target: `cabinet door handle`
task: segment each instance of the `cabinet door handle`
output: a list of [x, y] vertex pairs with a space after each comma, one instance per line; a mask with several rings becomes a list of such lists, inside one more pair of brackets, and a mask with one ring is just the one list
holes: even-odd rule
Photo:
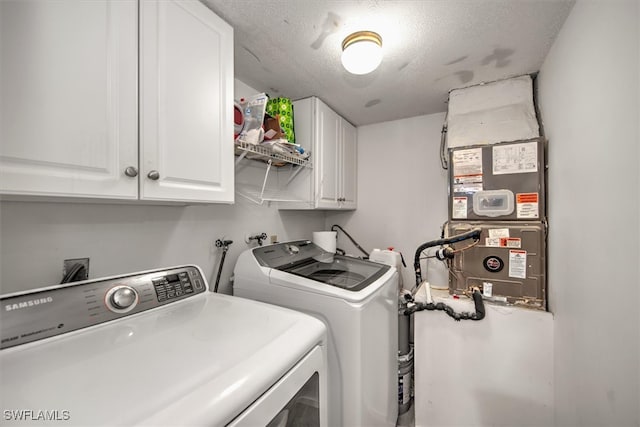
[[159, 172], [157, 170], [153, 170], [148, 173], [147, 177], [152, 180], [158, 180], [160, 176]]
[[132, 178], [137, 176], [138, 175], [138, 171], [135, 167], [131, 166], [130, 166], [126, 168], [124, 172], [127, 177], [131, 177]]

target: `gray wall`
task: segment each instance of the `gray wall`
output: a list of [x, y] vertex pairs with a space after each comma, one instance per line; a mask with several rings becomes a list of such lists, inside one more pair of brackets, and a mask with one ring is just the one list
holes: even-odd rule
[[[362, 246], [369, 252], [375, 248], [384, 249], [391, 246], [403, 253], [407, 266], [403, 273], [404, 286], [410, 290], [414, 285], [413, 262], [414, 252], [420, 244], [440, 237], [440, 227], [447, 219], [447, 173], [441, 167], [439, 157], [440, 135], [445, 113], [434, 114], [358, 127], [358, 207], [356, 211], [340, 213], [327, 213], [327, 230], [334, 224], [340, 225]], [[438, 262], [429, 263], [428, 270], [422, 277], [431, 280], [434, 285], [447, 285], [446, 275]], [[338, 232], [338, 246], [357, 256], [363, 255], [342, 233]]]
[[579, 0], [575, 5], [544, 63], [539, 75], [539, 103], [543, 122], [549, 142], [549, 270], [550, 304], [554, 313], [556, 426], [631, 426], [640, 424], [639, 363], [639, 260], [639, 144], [639, 13], [637, 0], [589, 1]]
[[235, 205], [189, 206], [185, 207], [94, 204], [14, 202], [0, 202], [0, 237], [2, 244], [0, 248], [0, 294], [50, 285], [60, 282], [63, 259], [90, 256], [91, 278], [188, 263], [200, 265], [213, 287], [222, 251], [214, 247], [215, 239], [226, 237], [234, 241], [225, 261], [219, 292], [230, 293], [229, 278], [236, 260], [241, 251], [255, 245], [247, 245], [244, 241], [245, 233], [264, 232], [277, 235], [280, 240], [311, 237], [311, 231], [323, 228], [325, 216], [319, 212], [298, 213], [292, 212], [279, 212], [273, 207], [255, 205], [239, 197]]

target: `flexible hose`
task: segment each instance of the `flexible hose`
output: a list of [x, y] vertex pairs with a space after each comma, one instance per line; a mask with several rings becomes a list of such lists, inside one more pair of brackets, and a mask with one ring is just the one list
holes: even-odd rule
[[217, 293], [220, 280], [221, 276], [222, 269], [224, 264], [224, 262], [228, 248], [229, 247], [225, 246], [222, 253], [220, 264], [217, 274], [216, 280], [214, 288], [214, 292]]
[[[218, 270], [213, 292], [217, 293], [219, 284], [224, 263], [227, 251], [228, 251], [229, 247], [234, 241], [229, 240], [225, 240], [217, 239], [215, 243], [216, 247], [221, 247], [223, 250]], [[266, 239], [266, 234], [265, 237]]]
[[481, 229], [475, 228], [467, 232], [453, 237], [440, 239], [427, 242], [419, 246], [415, 252], [414, 261], [414, 267], [416, 278], [416, 286], [419, 286], [422, 281], [420, 262], [420, 256], [423, 251], [430, 247], [450, 244], [469, 239], [480, 239]]
[[436, 310], [442, 310], [456, 321], [465, 320], [472, 320], [477, 321], [482, 320], [485, 316], [485, 309], [482, 295], [477, 289], [473, 293], [472, 297], [474, 301], [475, 311], [474, 313], [464, 312], [457, 313], [453, 308], [441, 302], [437, 303], [413, 303], [404, 310], [404, 315], [410, 315], [418, 311], [427, 310], [431, 311]]
[[440, 158], [442, 169], [448, 169], [448, 159], [446, 151], [447, 134], [448, 130], [447, 120], [447, 116], [445, 114], [445, 120], [441, 132]]

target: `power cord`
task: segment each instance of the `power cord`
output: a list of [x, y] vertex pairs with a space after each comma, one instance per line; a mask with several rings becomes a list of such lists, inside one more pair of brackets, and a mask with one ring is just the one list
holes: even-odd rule
[[342, 227], [336, 224], [335, 224], [331, 226], [331, 231], [336, 231], [335, 228], [339, 229], [342, 233], [344, 233], [355, 246], [365, 255], [364, 259], [368, 259], [369, 255], [369, 252], [368, 252], [359, 245]]
[[60, 283], [61, 284], [79, 281], [86, 280], [87, 276], [86, 268], [83, 264], [79, 263], [75, 263], [69, 270], [65, 275]]

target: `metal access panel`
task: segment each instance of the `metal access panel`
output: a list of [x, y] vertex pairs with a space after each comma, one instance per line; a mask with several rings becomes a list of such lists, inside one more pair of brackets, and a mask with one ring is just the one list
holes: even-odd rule
[[508, 142], [488, 145], [450, 148], [449, 153], [449, 219], [455, 221], [461, 220], [488, 221], [542, 221], [545, 216], [545, 181], [544, 138], [536, 138], [532, 140]]
[[480, 287], [486, 299], [538, 309], [546, 310], [546, 230], [544, 224], [539, 222], [496, 222], [492, 223], [450, 222], [447, 226], [447, 236], [459, 235], [475, 228], [481, 228], [480, 243], [465, 250], [470, 244], [469, 240], [452, 244], [453, 249], [460, 250], [449, 263], [449, 294], [463, 294], [474, 286]]

